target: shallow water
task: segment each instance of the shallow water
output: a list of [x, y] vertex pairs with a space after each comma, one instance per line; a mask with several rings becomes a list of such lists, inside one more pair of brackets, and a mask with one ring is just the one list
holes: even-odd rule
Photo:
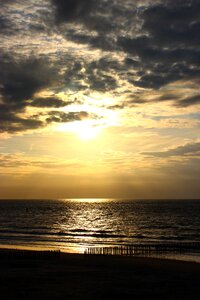
[[68, 252], [77, 252], [82, 253], [87, 247], [130, 245], [137, 243], [189, 242], [200, 241], [200, 201], [196, 200], [126, 200], [104, 199], [67, 199], [63, 200], [0, 200], [0, 245], [10, 247], [42, 248], [53, 249], [58, 249]]

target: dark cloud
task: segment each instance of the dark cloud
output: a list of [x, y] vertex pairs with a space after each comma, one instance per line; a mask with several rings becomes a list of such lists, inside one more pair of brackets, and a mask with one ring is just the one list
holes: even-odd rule
[[152, 88], [157, 89], [167, 84], [180, 79], [187, 78], [194, 78], [200, 76], [200, 51], [195, 49], [192, 50], [188, 49], [176, 49], [172, 50], [160, 48], [153, 48], [158, 47], [153, 44], [146, 45], [142, 45], [143, 43], [139, 38], [135, 40], [127, 38], [119, 39], [119, 44], [128, 52], [135, 56], [139, 56], [139, 67], [136, 67], [137, 74], [139, 78], [131, 82], [136, 86], [147, 88]]
[[[88, 88], [103, 91], [115, 88], [116, 82], [114, 78], [108, 74], [109, 68], [105, 60], [95, 61], [89, 64], [80, 61], [72, 60], [70, 62], [66, 61], [67, 71], [61, 75], [58, 75], [58, 70], [47, 60], [40, 58], [26, 58], [24, 59], [14, 58], [4, 54], [2, 58], [0, 74], [0, 88], [1, 94], [0, 115], [1, 123], [0, 128], [1, 132], [5, 131], [10, 133], [42, 127], [52, 122], [68, 122], [77, 120], [81, 120], [89, 116], [86, 112], [73, 112], [65, 113], [60, 111], [42, 112], [33, 117], [22, 117], [26, 112], [27, 108], [31, 107], [44, 108], [59, 108], [76, 103], [80, 103], [76, 98], [71, 101], [65, 101], [60, 99], [56, 96], [46, 97], [37, 97], [36, 94], [42, 90], [48, 88], [52, 89], [65, 86], [76, 87], [77, 90]], [[46, 114], [46, 123], [41, 121], [41, 117], [45, 118]], [[100, 71], [98, 66], [102, 66]], [[84, 72], [81, 71], [83, 68]]]
[[53, 5], [55, 6], [56, 12], [55, 11], [56, 17], [56, 21], [58, 24], [64, 22], [69, 22], [78, 20], [82, 19], [89, 14], [91, 10], [94, 3], [94, 1], [92, 0], [52, 0]]
[[115, 43], [112, 38], [107, 38], [103, 35], [99, 34], [95, 35], [91, 35], [91, 33], [89, 32], [84, 33], [80, 33], [75, 30], [70, 30], [65, 33], [64, 34], [64, 35], [67, 40], [71, 40], [76, 43], [81, 44], [89, 44], [91, 48], [95, 48], [104, 50], [105, 51], [112, 51], [115, 49], [116, 49]]
[[72, 101], [64, 101], [59, 99], [55, 97], [47, 97], [45, 98], [34, 98], [29, 105], [31, 106], [45, 108], [57, 108], [64, 107], [66, 106], [75, 103]]
[[17, 39], [22, 36], [26, 39], [29, 36], [35, 36], [42, 33], [51, 33], [52, 23], [53, 25], [52, 9], [48, 0], [43, 1], [41, 6], [41, 1], [28, 1], [30, 2], [20, 0], [20, 1], [13, 0], [3, 1], [1, 0], [0, 3], [1, 8], [0, 15], [0, 34], [3, 36], [9, 36], [9, 38], [16, 38], [16, 45], [18, 41]]
[[66, 81], [70, 87], [76, 90], [84, 90], [88, 88], [88, 84], [87, 86], [85, 82], [83, 84], [83, 82], [86, 77], [84, 69], [85, 65], [84, 61], [80, 61], [75, 59], [68, 62], [67, 70], [64, 76]]
[[176, 2], [172, 3], [168, 0], [167, 5], [161, 5], [153, 6], [144, 11], [143, 15], [144, 21], [143, 29], [150, 33], [152, 40], [158, 45], [165, 46], [168, 48], [172, 45], [173, 47], [182, 45], [187, 47], [191, 46], [196, 45], [200, 42], [199, 32], [200, 26], [200, 18], [199, 13], [200, 7], [200, 3], [195, 2], [191, 1], [184, 1], [177, 3]]
[[24, 102], [32, 97], [35, 93], [48, 86], [53, 80], [54, 73], [53, 75], [51, 68], [48, 66], [48, 62], [44, 60], [34, 58], [30, 58], [23, 60], [17, 61], [8, 58], [8, 60], [1, 62], [0, 78], [1, 86], [1, 93], [3, 97], [3, 101], [8, 104], [19, 106], [23, 106]]
[[144, 152], [141, 154], [145, 155], [158, 157], [162, 157], [164, 158], [174, 156], [200, 156], [200, 143], [198, 142], [196, 143], [190, 143], [183, 146], [180, 146], [176, 148], [167, 150], [168, 151], [158, 152]]
[[[126, 101], [119, 105], [114, 106], [115, 108], [119, 108], [130, 107], [140, 104], [147, 103], [151, 103], [165, 101], [171, 101], [175, 107], [186, 107], [200, 104], [200, 95], [198, 94], [188, 97], [184, 97], [180, 94], [175, 91], [170, 92], [162, 91], [162, 94], [160, 91], [159, 95], [157, 94], [153, 97], [152, 98], [152, 94], [146, 93], [136, 93], [127, 97]], [[149, 96], [151, 96], [151, 98], [149, 101]]]
[[136, 67], [138, 79], [133, 81], [134, 85], [146, 88], [152, 88], [157, 89], [171, 82], [184, 78], [188, 78], [200, 76], [200, 38], [199, 34], [200, 24], [200, 15], [199, 17], [200, 4], [192, 1], [185, 1], [173, 4], [169, 1], [162, 4], [150, 6], [141, 12], [141, 17], [143, 20], [143, 24], [140, 36], [132, 38], [127, 36], [118, 38], [118, 45], [126, 52], [137, 58], [137, 63], [139, 60], [140, 68]]
[[117, 110], [125, 108], [126, 106], [123, 102], [122, 104], [118, 104], [109, 106], [106, 108], [113, 110]]
[[[131, 5], [129, 1], [124, 1], [122, 6], [119, 2], [101, 1], [97, 0], [94, 7], [92, 1], [74, 1], [72, 6], [72, 1], [54, 1], [57, 14], [61, 23], [74, 22], [84, 25], [84, 29], [62, 27], [61, 31], [66, 38], [80, 44], [87, 44], [94, 48], [98, 48], [107, 51], [116, 51], [120, 49], [126, 53], [127, 57], [124, 61], [124, 72], [115, 65], [115, 72], [119, 77], [124, 76], [128, 82], [137, 87], [153, 89], [159, 89], [166, 85], [181, 79], [200, 78], [200, 38], [199, 34], [200, 24], [200, 19], [199, 15], [200, 5], [198, 1], [165, 1], [155, 4], [150, 1], [143, 5], [136, 7], [138, 2]], [[87, 85], [90, 89], [102, 91], [112, 90], [118, 87], [117, 86], [114, 76], [104, 76], [105, 67], [99, 62], [98, 71], [94, 75], [89, 65], [84, 75], [87, 77]], [[74, 74], [72, 77], [76, 75], [77, 69]], [[108, 66], [111, 63], [107, 61]], [[134, 70], [134, 74], [130, 73]]]
[[134, 68], [138, 68], [139, 66], [139, 61], [136, 60], [128, 57], [126, 59], [125, 57], [124, 63], [126, 67], [131, 68], [129, 67]]
[[[117, 48], [115, 43], [116, 37], [119, 33], [119, 31], [124, 30], [124, 24], [126, 27], [127, 20], [130, 16], [133, 20], [133, 9], [132, 12], [124, 5], [121, 5], [117, 2], [112, 1], [96, 0], [51, 0], [55, 8], [55, 17], [57, 28], [63, 35], [67, 40], [71, 40], [79, 44], [89, 44], [93, 48], [98, 48], [107, 51], [112, 51]], [[68, 23], [75, 23], [80, 28], [68, 26]]]
[[117, 61], [107, 58], [101, 58], [101, 59], [93, 61], [89, 63], [85, 61], [75, 61], [70, 64], [67, 69], [65, 76], [67, 81], [72, 85], [76, 85], [76, 88], [81, 89], [86, 89], [105, 92], [106, 91], [110, 91], [115, 90], [118, 85], [114, 75], [120, 67]]
[[[57, 25], [72, 22], [82, 24], [84, 25], [86, 29], [97, 32], [103, 34], [111, 32], [115, 29], [115, 15], [119, 15], [119, 11], [113, 9], [114, 3], [109, 1], [95, 0], [51, 0], [55, 8], [55, 19]], [[89, 34], [88, 37], [92, 35]]]
[[174, 93], [164, 93], [163, 95], [159, 96], [158, 100], [161, 101], [170, 101], [174, 100], [177, 101], [175, 100], [180, 99], [180, 96]]
[[193, 96], [182, 99], [175, 103], [176, 106], [181, 107], [188, 107], [188, 106], [200, 104], [200, 96], [199, 94], [194, 96]]
[[8, 29], [9, 30], [11, 23], [8, 19], [3, 16], [0, 15], [0, 34], [7, 34], [9, 33]]
[[114, 90], [117, 86], [117, 82], [113, 75], [111, 75], [112, 67], [112, 61], [107, 59], [100, 59], [99, 61], [95, 61], [89, 64], [87, 68], [87, 79], [89, 86], [90, 90], [100, 91], [104, 91], [102, 92]]
[[0, 0], [0, 3], [2, 6], [7, 4], [10, 3], [17, 1], [15, 0]]
[[9, 109], [3, 105], [0, 105], [0, 121], [1, 119], [0, 126], [0, 132], [6, 132], [13, 133], [28, 130], [33, 129], [37, 129], [43, 126], [44, 125], [42, 121], [38, 119], [32, 118], [31, 117], [26, 119], [18, 116]]
[[59, 123], [63, 123], [77, 121], [81, 121], [81, 120], [89, 118], [90, 114], [85, 111], [75, 112], [69, 112], [67, 113], [59, 111], [52, 111], [48, 113], [48, 118], [46, 118], [47, 123], [51, 123], [54, 122]]
[[[122, 1], [94, 0], [49, 0], [44, 3], [32, 1], [30, 7], [34, 8], [34, 14], [30, 13], [29, 9], [24, 2], [15, 6], [17, 2], [13, 1], [12, 8], [5, 9], [6, 15], [0, 15], [0, 32], [9, 35], [9, 28], [16, 24], [16, 33], [21, 28], [25, 28], [21, 33], [26, 32], [26, 37], [32, 33], [39, 36], [44, 30], [47, 35], [37, 41], [30, 45], [30, 52], [39, 49], [41, 40], [47, 42], [50, 32], [52, 40], [56, 36], [56, 44], [60, 39], [60, 32], [67, 40], [71, 40], [79, 44], [86, 44], [90, 46], [89, 52], [94, 48], [101, 49], [101, 59], [83, 57], [84, 51], [88, 51], [88, 47], [81, 50], [80, 57], [77, 49], [71, 53], [67, 50], [60, 50], [52, 54], [47, 52], [47, 59], [29, 57], [25, 58], [2, 56], [0, 66], [1, 116], [4, 114], [5, 127], [9, 131], [18, 128], [21, 120], [22, 127], [27, 128], [42, 125], [39, 116], [28, 124], [18, 114], [25, 112], [27, 107], [48, 108], [60, 108], [73, 103], [59, 99], [56, 95], [56, 91], [70, 91], [74, 92], [83, 91], [87, 94], [91, 91], [118, 93], [119, 81], [124, 82], [143, 89], [144, 93], [139, 95], [133, 94], [130, 99], [131, 87], [126, 88], [130, 90], [125, 95], [126, 101], [113, 105], [109, 109], [119, 109], [149, 102], [172, 100], [177, 107], [185, 107], [199, 103], [199, 96], [194, 92], [194, 96], [182, 98], [175, 95], [176, 91], [160, 95], [156, 94], [155, 99], [145, 97], [146, 89], [159, 89], [170, 83], [183, 79], [196, 80], [200, 75], [200, 18], [199, 14], [200, 6], [199, 1], [144, 1], [132, 1], [126, 0]], [[47, 116], [47, 122], [63, 122], [77, 115], [62, 115], [58, 112]], [[51, 89], [54, 84], [55, 90], [55, 96], [43, 98], [37, 97], [37, 93], [43, 89]], [[18, 44], [12, 53], [19, 53], [21, 48]], [[24, 20], [12, 18], [12, 14], [17, 16], [22, 15]], [[26, 8], [24, 12], [20, 11], [20, 6]], [[16, 122], [14, 128], [12, 129], [12, 122]], [[7, 1], [1, 1], [1, 5], [7, 3]], [[105, 51], [111, 51], [110, 55]]]
[[1, 122], [0, 129], [2, 131], [6, 131], [10, 132], [30, 129], [34, 129], [42, 126], [42, 121], [35, 119], [25, 119], [18, 116], [18, 114], [24, 112], [29, 105], [30, 99], [33, 98], [35, 93], [51, 85], [54, 80], [56, 76], [54, 71], [49, 66], [46, 60], [33, 58], [29, 58], [22, 60], [14, 60], [14, 58], [4, 55], [0, 58], [2, 58], [0, 66], [0, 90], [1, 94], [0, 115]]

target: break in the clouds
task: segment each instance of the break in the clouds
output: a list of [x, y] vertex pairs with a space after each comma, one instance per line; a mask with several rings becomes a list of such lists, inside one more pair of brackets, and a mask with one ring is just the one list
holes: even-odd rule
[[[37, 1], [32, 0], [28, 4], [23, 0], [15, 2], [11, 1], [3, 2], [3, 12], [0, 17], [1, 35], [4, 36], [2, 48], [10, 51], [12, 55], [10, 65], [16, 56], [23, 56], [23, 52], [30, 57], [34, 51], [41, 57], [40, 48], [44, 46], [47, 67], [50, 61], [57, 65], [57, 72], [61, 71], [63, 83], [74, 91], [82, 91], [86, 93], [90, 91], [109, 92], [116, 95], [124, 95], [132, 93], [134, 98], [136, 88], [144, 89], [139, 102], [144, 103], [145, 89], [160, 89], [167, 85], [180, 80], [192, 80], [199, 77], [200, 65], [199, 30], [200, 26], [199, 9], [199, 1], [133, 1], [128, 0], [122, 1], [85, 0], [65, 1], [61, 0]], [[55, 46], [62, 37], [65, 41], [65, 47], [61, 49]], [[23, 65], [19, 69], [20, 76], [26, 76], [27, 70]], [[193, 97], [195, 94], [190, 97], [191, 101], [188, 105], [196, 104]], [[91, 58], [90, 54], [98, 50], [102, 51]], [[51, 83], [40, 82], [47, 89]], [[35, 80], [33, 80], [33, 86], [28, 89], [36, 90]], [[47, 51], [49, 45], [54, 49], [51, 53]], [[24, 80], [25, 90], [27, 90], [27, 80]], [[127, 89], [119, 88], [126, 85]], [[55, 75], [57, 82], [59, 83], [57, 75]], [[16, 95], [20, 100], [21, 95]], [[21, 44], [20, 39], [25, 40]], [[90, 59], [84, 58], [90, 55]], [[2, 81], [4, 86], [4, 75]]]
[[[192, 170], [199, 156], [200, 54], [200, 0], [122, 0], [29, 0], [0, 0], [1, 9], [0, 16], [0, 133], [2, 137], [0, 143], [2, 168], [7, 156], [12, 153], [9, 159], [15, 157], [16, 148], [20, 145], [18, 151], [31, 157], [29, 166], [31, 171], [31, 160], [42, 155], [52, 155], [56, 157], [68, 158], [69, 163], [74, 160], [87, 162], [84, 172], [94, 175], [94, 165], [98, 167], [98, 172], [109, 179], [115, 172], [123, 181], [138, 182], [139, 187], [151, 173], [156, 176], [157, 165], [161, 166], [158, 178], [165, 178], [162, 187], [170, 176], [171, 168], [176, 169], [181, 183], [183, 170], [189, 170], [190, 181], [194, 183], [195, 175]], [[80, 139], [95, 138], [102, 142], [88, 146], [77, 146], [76, 133]], [[23, 165], [23, 154], [19, 160], [15, 159], [15, 169]], [[109, 161], [103, 156], [105, 152], [115, 154]], [[80, 169], [73, 165], [73, 172], [78, 174]], [[28, 154], [33, 151], [33, 156]]]
[[[49, 122], [44, 122], [45, 118], [40, 118], [43, 109], [56, 108], [54, 120], [67, 120], [71, 118], [60, 118], [60, 109], [67, 107], [70, 114], [70, 105], [77, 104], [77, 97], [84, 103], [83, 97], [98, 93], [101, 97], [105, 94], [113, 98], [112, 104], [102, 103], [103, 107], [112, 110], [141, 107], [145, 104], [168, 102], [177, 109], [199, 106], [199, 91], [198, 84], [200, 73], [200, 41], [199, 37], [200, 21], [199, 13], [200, 7], [199, 1], [134, 1], [126, 0], [122, 1], [86, 0], [68, 0], [24, 1], [1, 1], [2, 7], [2, 12], [0, 16], [0, 33], [2, 38], [1, 53], [0, 87], [1, 93], [1, 131], [13, 132], [46, 127], [53, 116], [47, 114], [46, 118]], [[188, 94], [180, 92], [181, 85], [189, 86]], [[38, 108], [31, 116], [31, 108]], [[80, 107], [79, 111], [85, 110]], [[73, 115], [73, 106], [71, 111]]]

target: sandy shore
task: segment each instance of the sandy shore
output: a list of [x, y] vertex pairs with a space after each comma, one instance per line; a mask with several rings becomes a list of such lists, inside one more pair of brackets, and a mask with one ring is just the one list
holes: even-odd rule
[[194, 263], [159, 259], [126, 257], [82, 255], [76, 254], [45, 255], [33, 252], [5, 250], [0, 250], [0, 299], [32, 299], [95, 299], [157, 299], [161, 300], [166, 299], [188, 299], [193, 300], [200, 299], [200, 264]]

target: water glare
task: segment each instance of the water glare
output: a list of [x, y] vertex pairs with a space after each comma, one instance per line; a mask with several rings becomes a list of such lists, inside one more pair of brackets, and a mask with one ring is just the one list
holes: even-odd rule
[[81, 198], [77, 199], [47, 200], [12, 200], [0, 201], [0, 241], [1, 245], [39, 248], [58, 249], [70, 252], [84, 252], [84, 248], [93, 247], [131, 245], [135, 243], [154, 243], [199, 241], [200, 237], [200, 202], [196, 201], [171, 201], [117, 200], [105, 198]]

